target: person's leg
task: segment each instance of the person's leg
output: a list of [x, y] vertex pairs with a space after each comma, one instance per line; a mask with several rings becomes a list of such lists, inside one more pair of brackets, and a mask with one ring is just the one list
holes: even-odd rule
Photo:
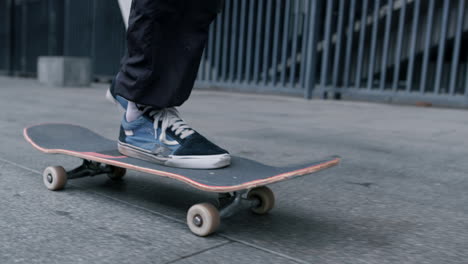
[[182, 119], [174, 106], [179, 106], [188, 98], [192, 89], [208, 34], [209, 25], [216, 16], [221, 0], [145, 0], [132, 3], [127, 37], [128, 41], [128, 55], [123, 59], [122, 68], [113, 83], [110, 95], [118, 101], [127, 111], [122, 121], [118, 145], [119, 151], [125, 155], [176, 167], [193, 168], [218, 168], [230, 165], [230, 156], [227, 151], [217, 146], [188, 126]]
[[127, 33], [128, 54], [123, 58], [121, 69], [116, 78], [115, 83], [114, 93], [136, 103], [161, 109], [170, 107], [179, 106], [188, 99], [196, 78], [202, 54], [207, 41], [209, 25], [215, 18], [222, 2], [221, 0], [140, 0], [133, 1], [129, 22], [129, 27]]

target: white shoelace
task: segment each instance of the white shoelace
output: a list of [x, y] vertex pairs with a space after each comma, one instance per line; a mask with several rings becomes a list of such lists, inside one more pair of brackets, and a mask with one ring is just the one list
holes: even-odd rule
[[155, 133], [157, 136], [157, 131], [159, 127], [159, 121], [161, 121], [161, 133], [159, 137], [159, 141], [167, 145], [176, 145], [180, 144], [176, 141], [167, 140], [166, 135], [166, 130], [169, 126], [173, 132], [182, 139], [186, 138], [194, 133], [194, 130], [187, 125], [179, 116], [179, 112], [174, 108], [167, 108], [160, 110], [151, 110], [148, 115], [153, 118], [154, 122], [153, 122]]

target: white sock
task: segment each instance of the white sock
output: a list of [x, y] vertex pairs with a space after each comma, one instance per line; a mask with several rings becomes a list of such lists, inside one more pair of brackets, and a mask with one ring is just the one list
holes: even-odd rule
[[126, 118], [127, 122], [131, 122], [139, 118], [143, 113], [143, 111], [139, 110], [135, 103], [128, 101], [128, 104], [126, 112]]

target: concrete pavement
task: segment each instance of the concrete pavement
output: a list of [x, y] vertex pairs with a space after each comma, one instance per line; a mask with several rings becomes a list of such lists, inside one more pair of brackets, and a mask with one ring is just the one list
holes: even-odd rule
[[232, 153], [273, 165], [282, 165], [313, 160], [335, 154], [343, 157], [342, 165], [315, 175], [271, 185], [278, 200], [275, 209], [267, 216], [255, 216], [246, 211], [224, 221], [218, 233], [206, 239], [193, 236], [184, 223], [186, 210], [194, 203], [213, 200], [215, 195], [202, 192], [175, 181], [130, 171], [123, 182], [113, 182], [104, 177], [87, 178], [70, 181], [65, 191], [50, 192], [42, 185], [40, 173], [48, 165], [61, 165], [70, 169], [80, 161], [71, 157], [46, 155], [34, 150], [22, 137], [22, 127], [43, 122], [64, 122], [82, 124], [110, 138], [116, 138], [120, 113], [104, 99], [106, 85], [95, 84], [90, 88], [55, 88], [38, 84], [34, 79], [0, 78], [0, 263], [299, 263], [466, 263], [468, 255], [468, 139], [468, 115], [467, 110], [427, 108], [356, 102], [312, 100], [276, 96], [241, 94], [196, 90], [180, 111], [189, 124]]

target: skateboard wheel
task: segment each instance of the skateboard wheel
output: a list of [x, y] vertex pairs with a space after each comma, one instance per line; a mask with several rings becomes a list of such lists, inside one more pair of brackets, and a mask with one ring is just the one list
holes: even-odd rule
[[248, 199], [257, 199], [260, 203], [258, 206], [250, 208], [253, 213], [261, 215], [266, 214], [274, 207], [275, 202], [275, 198], [273, 192], [268, 187], [264, 186], [260, 187], [258, 187], [251, 190], [249, 192], [247, 196]]
[[216, 231], [219, 226], [220, 222], [220, 217], [219, 212], [216, 207], [208, 203], [197, 204], [192, 206], [188, 211], [187, 216], [187, 224], [191, 231], [195, 234], [199, 236], [207, 236]]
[[43, 173], [43, 181], [46, 187], [50, 190], [54, 191], [58, 190], [63, 189], [67, 181], [67, 173], [63, 167], [59, 166], [50, 166], [45, 169]]
[[110, 179], [114, 180], [118, 180], [122, 179], [125, 175], [126, 173], [126, 169], [124, 168], [108, 165], [110, 167], [111, 171], [112, 172], [107, 173], [107, 175]]

